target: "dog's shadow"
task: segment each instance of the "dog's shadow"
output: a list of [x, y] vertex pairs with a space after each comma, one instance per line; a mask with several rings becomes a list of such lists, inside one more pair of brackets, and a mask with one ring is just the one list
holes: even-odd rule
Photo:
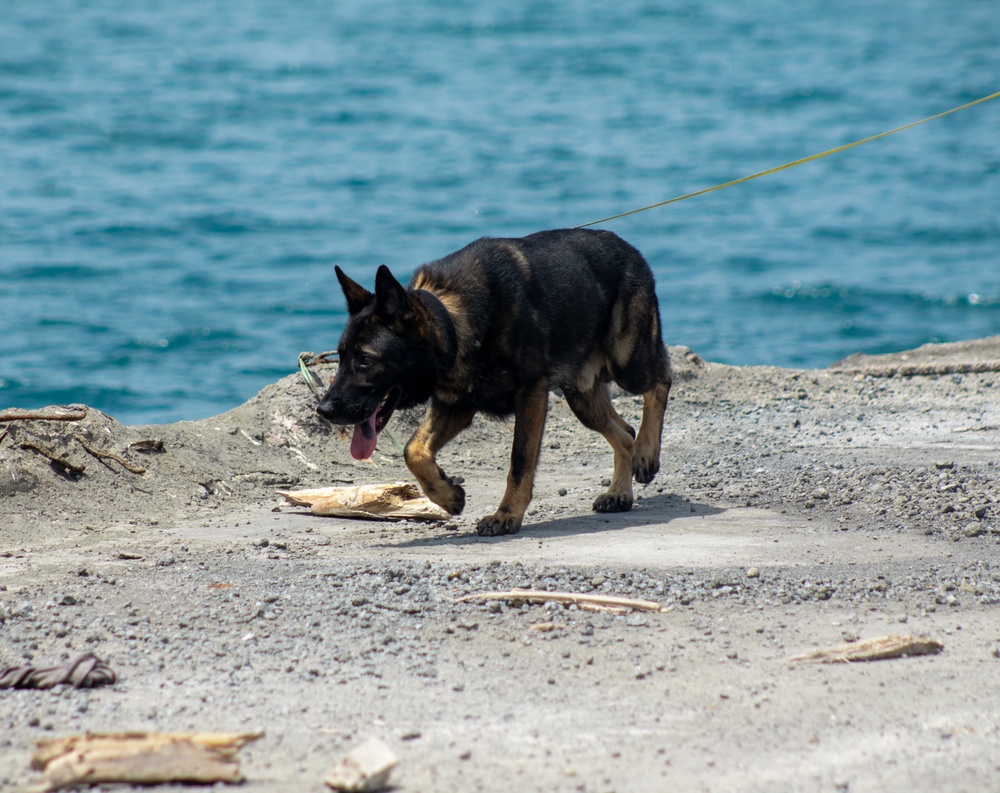
[[450, 545], [492, 544], [514, 541], [531, 541], [605, 532], [613, 532], [631, 527], [668, 522], [676, 518], [696, 516], [703, 517], [721, 514], [727, 510], [721, 507], [693, 502], [681, 496], [672, 494], [659, 494], [639, 500], [631, 511], [619, 513], [599, 513], [579, 514], [533, 522], [530, 515], [518, 533], [493, 537], [481, 537], [473, 531], [436, 531], [434, 535], [405, 541], [384, 543], [383, 547], [405, 548]]

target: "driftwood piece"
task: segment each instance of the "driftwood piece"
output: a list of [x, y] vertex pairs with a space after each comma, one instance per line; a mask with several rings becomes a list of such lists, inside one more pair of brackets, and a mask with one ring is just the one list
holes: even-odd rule
[[76, 688], [80, 688], [114, 684], [117, 678], [113, 670], [92, 653], [84, 653], [63, 665], [40, 669], [30, 666], [8, 667], [0, 670], [0, 688], [20, 688], [49, 689], [62, 684], [69, 684]]
[[577, 593], [514, 589], [507, 591], [472, 594], [459, 598], [456, 602], [465, 602], [481, 600], [519, 600], [537, 602], [552, 602], [576, 605], [585, 609], [619, 611], [638, 610], [665, 613], [672, 609], [653, 601], [641, 600], [620, 597]]
[[131, 472], [137, 474], [141, 475], [145, 473], [146, 469], [132, 463], [116, 453], [101, 450], [92, 446], [83, 435], [77, 433], [74, 437], [89, 454], [100, 460], [110, 459], [115, 461]]
[[34, 421], [38, 420], [49, 421], [81, 421], [89, 414], [87, 408], [59, 412], [59, 409], [49, 409], [38, 411], [31, 411], [14, 408], [0, 411], [0, 423], [23, 420], [24, 421]]
[[155, 438], [151, 439], [143, 439], [129, 443], [128, 448], [135, 451], [143, 453], [159, 453], [164, 451], [164, 442], [162, 439]]
[[945, 646], [941, 643], [928, 637], [908, 635], [889, 635], [828, 648], [815, 650], [792, 657], [789, 661], [816, 661], [824, 663], [844, 663], [882, 660], [939, 653]]
[[551, 622], [542, 622], [533, 624], [529, 628], [529, 630], [537, 632], [547, 633], [564, 629], [566, 626], [562, 624]]
[[25, 440], [19, 443], [19, 447], [36, 452], [53, 463], [61, 467], [68, 473], [78, 476], [83, 474], [86, 469], [86, 465], [74, 463], [55, 452], [30, 441]]
[[389, 484], [361, 485], [349, 487], [335, 487], [293, 491], [278, 491], [287, 501], [296, 506], [308, 506], [313, 514], [325, 516], [335, 516], [374, 519], [406, 519], [436, 521], [451, 518], [450, 514], [426, 498], [415, 484], [404, 482], [397, 482]]
[[40, 790], [47, 791], [83, 785], [121, 783], [139, 785], [170, 783], [212, 784], [218, 782], [236, 783], [243, 780], [236, 753], [242, 746], [261, 737], [263, 732], [237, 734], [217, 733], [137, 733], [96, 733], [39, 741], [32, 762], [32, 767], [45, 773]]
[[347, 754], [337, 765], [325, 781], [326, 785], [335, 790], [350, 792], [376, 791], [381, 790], [388, 786], [388, 780], [392, 770], [398, 763], [398, 758], [391, 748], [378, 738], [371, 738]]

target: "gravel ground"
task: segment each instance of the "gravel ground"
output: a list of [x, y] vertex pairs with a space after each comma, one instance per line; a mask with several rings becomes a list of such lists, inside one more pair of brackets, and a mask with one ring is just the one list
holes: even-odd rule
[[[38, 779], [28, 765], [35, 740], [90, 730], [265, 730], [265, 738], [241, 751], [250, 790], [316, 790], [341, 754], [371, 735], [385, 739], [402, 758], [393, 780], [401, 790], [899, 790], [1000, 789], [1000, 487], [996, 483], [1000, 443], [1000, 337], [888, 356], [855, 356], [823, 371], [711, 365], [681, 346], [673, 349], [678, 378], [668, 414], [661, 473], [625, 515], [594, 515], [589, 506], [612, 471], [612, 454], [604, 440], [580, 427], [558, 396], [553, 396], [535, 499], [520, 535], [477, 538], [475, 520], [493, 509], [503, 489], [512, 425], [479, 421], [441, 455], [446, 472], [464, 477], [470, 512], [444, 524], [378, 523], [315, 517], [281, 505], [275, 489], [407, 479], [398, 449], [384, 439], [373, 463], [354, 462], [343, 434], [313, 415], [315, 400], [298, 375], [284, 379], [233, 411], [204, 421], [128, 428], [92, 409], [82, 422], [11, 422], [0, 444], [0, 664], [55, 665], [82, 651], [94, 651], [117, 671], [119, 683], [99, 690], [0, 691], [0, 789], [23, 789]], [[928, 634], [946, 646], [940, 655], [863, 664], [820, 665], [788, 662], [797, 652], [890, 633]], [[455, 603], [463, 595], [517, 586], [655, 599], [666, 612], [615, 614], [520, 602]], [[89, 453], [75, 436], [146, 469], [142, 475]], [[72, 475], [24, 444], [40, 446], [86, 470]], [[638, 419], [640, 401], [623, 394], [615, 402], [629, 421]], [[404, 414], [389, 429], [403, 442], [418, 417]]]

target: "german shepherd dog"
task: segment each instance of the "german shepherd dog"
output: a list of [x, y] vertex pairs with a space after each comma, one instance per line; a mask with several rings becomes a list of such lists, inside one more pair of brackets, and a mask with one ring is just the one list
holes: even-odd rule
[[[420, 267], [405, 289], [384, 264], [378, 268], [373, 294], [335, 268], [346, 299], [349, 319], [339, 343], [339, 370], [317, 409], [320, 415], [337, 425], [354, 425], [351, 454], [361, 460], [373, 454], [379, 434], [395, 410], [431, 402], [422, 423], [405, 447], [405, 462], [429, 499], [453, 515], [463, 512], [466, 493], [436, 464], [436, 454], [481, 412], [499, 418], [514, 416], [513, 444], [505, 494], [496, 512], [478, 521], [477, 532], [484, 537], [518, 532], [531, 498], [548, 405], [548, 391], [559, 388], [581, 423], [605, 436], [615, 452], [612, 486], [592, 504], [597, 512], [629, 511], [633, 503], [632, 479], [648, 484], [659, 470], [662, 427], [671, 381], [670, 359], [663, 341], [653, 275], [641, 253], [612, 232], [589, 230], [550, 230], [515, 239], [482, 238], [456, 252]], [[643, 413], [638, 435], [612, 407], [608, 382], [643, 397]]]

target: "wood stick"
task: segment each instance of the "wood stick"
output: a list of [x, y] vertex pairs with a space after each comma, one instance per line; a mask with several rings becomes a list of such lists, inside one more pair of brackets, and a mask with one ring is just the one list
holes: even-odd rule
[[446, 511], [426, 498], [415, 484], [403, 482], [396, 483], [323, 488], [294, 491], [278, 491], [287, 501], [296, 506], [308, 506], [315, 515], [350, 517], [370, 519], [404, 519], [438, 521], [447, 519], [451, 517]]
[[8, 422], [21, 420], [30, 421], [42, 420], [47, 421], [79, 421], [85, 418], [88, 413], [88, 409], [84, 409], [62, 413], [58, 413], [46, 411], [28, 411], [16, 408], [3, 411], [0, 411], [0, 422]]
[[140, 475], [145, 473], [146, 469], [140, 466], [135, 465], [116, 453], [104, 451], [92, 447], [82, 435], [76, 433], [75, 438], [82, 446], [85, 450], [93, 456], [99, 459], [110, 459], [115, 461], [131, 472]]
[[73, 463], [52, 451], [46, 449], [30, 441], [25, 440], [20, 442], [19, 447], [37, 452], [48, 459], [52, 462], [62, 467], [69, 472], [80, 476], [86, 469], [85, 465]]
[[214, 733], [140, 733], [101, 733], [71, 736], [64, 738], [39, 741], [32, 762], [32, 767], [44, 772], [41, 790], [48, 791], [83, 785], [121, 783], [143, 785], [176, 782], [211, 784], [218, 782], [238, 782], [243, 780], [236, 752], [242, 746], [261, 737], [263, 732], [236, 734]]
[[554, 602], [566, 604], [573, 604], [586, 608], [587, 606], [611, 609], [629, 609], [665, 613], [672, 610], [653, 601], [631, 599], [621, 597], [575, 593], [515, 589], [507, 591], [482, 593], [469, 595], [460, 598], [455, 602], [465, 602], [477, 600], [524, 600], [542, 602]]
[[143, 453], [159, 453], [164, 451], [164, 440], [155, 438], [153, 439], [144, 439], [133, 442], [127, 448]]
[[843, 663], [881, 660], [939, 653], [945, 646], [941, 643], [928, 637], [907, 635], [891, 635], [812, 651], [792, 657], [789, 661], [818, 661], [824, 663]]

